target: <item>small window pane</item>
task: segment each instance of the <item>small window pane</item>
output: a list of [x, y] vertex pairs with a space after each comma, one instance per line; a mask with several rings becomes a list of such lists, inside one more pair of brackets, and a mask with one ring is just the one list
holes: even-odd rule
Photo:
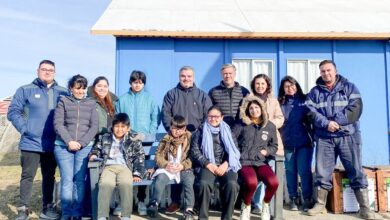
[[316, 85], [316, 81], [320, 75], [319, 64], [322, 61], [310, 61], [309, 67], [308, 78], [308, 91], [309, 91]]
[[303, 92], [306, 93], [307, 91], [307, 82], [306, 78], [307, 72], [307, 61], [288, 61], [287, 72], [287, 74], [295, 78], [298, 82], [302, 88]]
[[247, 88], [249, 88], [251, 79], [252, 79], [251, 74], [251, 69], [250, 64], [251, 66], [251, 61], [249, 60], [233, 60], [233, 62], [232, 62], [236, 67], [236, 81], [241, 85]]

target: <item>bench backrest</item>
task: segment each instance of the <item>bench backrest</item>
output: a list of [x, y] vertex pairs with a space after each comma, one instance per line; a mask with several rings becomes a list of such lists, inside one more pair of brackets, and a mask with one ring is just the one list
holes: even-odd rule
[[160, 140], [167, 134], [165, 133], [157, 133], [154, 141], [143, 142], [143, 144], [145, 155], [145, 167], [146, 169], [155, 168], [156, 166], [155, 160], [155, 156]]

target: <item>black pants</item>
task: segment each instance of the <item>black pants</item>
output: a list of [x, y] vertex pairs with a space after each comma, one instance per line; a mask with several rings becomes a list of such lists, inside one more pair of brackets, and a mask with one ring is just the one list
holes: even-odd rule
[[26, 151], [21, 151], [21, 164], [22, 170], [20, 184], [20, 206], [24, 206], [29, 207], [29, 203], [31, 198], [32, 192], [33, 181], [35, 177], [39, 164], [41, 164], [42, 184], [42, 201], [43, 207], [53, 202], [53, 192], [55, 180], [55, 171], [57, 164], [53, 152], [47, 153], [36, 152]]
[[231, 171], [222, 176], [216, 176], [212, 173], [206, 168], [203, 168], [199, 174], [199, 187], [198, 200], [200, 203], [199, 220], [208, 219], [208, 215], [211, 193], [214, 186], [215, 180], [219, 181], [220, 187], [220, 194], [222, 206], [222, 212], [221, 219], [226, 220], [231, 220], [233, 215], [234, 209], [234, 205], [239, 192], [239, 186], [237, 182], [238, 174]]

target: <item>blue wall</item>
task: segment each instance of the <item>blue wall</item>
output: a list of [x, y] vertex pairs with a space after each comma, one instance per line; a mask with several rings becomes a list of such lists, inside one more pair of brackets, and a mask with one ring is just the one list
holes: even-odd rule
[[[178, 70], [184, 65], [189, 65], [195, 68], [195, 83], [206, 92], [212, 87], [218, 84], [221, 79], [219, 71], [222, 64], [230, 62], [235, 58], [262, 59], [273, 60], [276, 78], [278, 83], [282, 77], [286, 75], [287, 59], [313, 59], [317, 60], [334, 59], [338, 67], [338, 72], [346, 77], [357, 85], [363, 95], [364, 109], [361, 124], [363, 139], [363, 164], [389, 164], [389, 149], [388, 130], [389, 126], [388, 87], [387, 69], [389, 64], [390, 47], [386, 41], [347, 41], [261, 40], [212, 40], [190, 39], [156, 38], [117, 38], [117, 59], [116, 82], [116, 94], [122, 94], [129, 90], [128, 80], [130, 72], [135, 69], [145, 71], [148, 76], [147, 80], [146, 89], [151, 92], [161, 106], [163, 97], [168, 90], [177, 85], [178, 81]], [[279, 86], [277, 82], [274, 89], [275, 95]]]

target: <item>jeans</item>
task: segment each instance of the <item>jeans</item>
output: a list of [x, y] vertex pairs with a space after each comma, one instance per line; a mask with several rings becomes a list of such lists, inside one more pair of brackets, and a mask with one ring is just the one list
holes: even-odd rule
[[133, 195], [132, 197], [133, 189], [133, 180], [132, 173], [126, 165], [109, 165], [104, 168], [100, 177], [99, 183], [98, 202], [98, 218], [105, 217], [109, 217], [110, 201], [116, 185], [118, 188], [120, 199], [120, 203], [122, 210], [122, 217], [130, 217], [132, 212], [133, 204]]
[[295, 198], [299, 196], [297, 191], [298, 187], [298, 173], [301, 179], [301, 183], [302, 195], [304, 199], [311, 199], [313, 191], [312, 175], [311, 166], [313, 154], [313, 147], [299, 147], [301, 148], [289, 149], [285, 149], [285, 163], [287, 186], [290, 199], [291, 198]]
[[221, 220], [231, 220], [233, 215], [234, 207], [235, 202], [237, 198], [239, 190], [239, 186], [237, 182], [238, 174], [234, 172], [230, 171], [226, 173], [222, 176], [217, 176], [212, 173], [206, 168], [202, 168], [199, 174], [199, 189], [198, 200], [200, 204], [199, 216], [198, 220], [204, 220], [208, 219], [208, 215], [211, 193], [215, 183], [215, 180], [219, 181], [220, 185], [220, 194], [222, 206], [222, 211]]
[[68, 150], [67, 146], [60, 145], [56, 145], [54, 151], [55, 157], [57, 161], [59, 167], [61, 178], [61, 198], [62, 216], [66, 216], [81, 217], [84, 213], [84, 209], [83, 205], [85, 196], [86, 181], [87, 171], [88, 155], [91, 150], [92, 145], [89, 145], [80, 149], [80, 150], [75, 152]]
[[25, 151], [21, 151], [20, 157], [22, 170], [20, 184], [20, 206], [24, 206], [29, 207], [29, 203], [31, 198], [32, 192], [33, 181], [35, 177], [39, 164], [41, 165], [42, 183], [42, 203], [43, 207], [45, 207], [53, 202], [53, 194], [55, 179], [55, 171], [57, 164], [55, 160], [54, 154], [51, 152], [46, 153], [38, 152]]
[[330, 138], [320, 138], [317, 140], [316, 157], [316, 171], [315, 186], [319, 186], [329, 191], [332, 189], [332, 175], [334, 168], [336, 164], [337, 157], [340, 156], [340, 159], [345, 169], [347, 175], [350, 181], [350, 185], [352, 189], [367, 188], [368, 184], [366, 176], [363, 171], [362, 167], [360, 133], [355, 134], [342, 137]]
[[[185, 209], [194, 207], [195, 199], [194, 191], [193, 187], [194, 181], [195, 178], [193, 173], [192, 170], [185, 170], [180, 172], [180, 183], [178, 184], [182, 185], [182, 187], [184, 191], [184, 195]], [[163, 173], [161, 173], [155, 177], [153, 184], [153, 191], [152, 200], [156, 201], [160, 203], [161, 198], [166, 186], [167, 186], [170, 180], [169, 179], [167, 175]], [[171, 194], [176, 194], [181, 195], [181, 191], [171, 191]]]

